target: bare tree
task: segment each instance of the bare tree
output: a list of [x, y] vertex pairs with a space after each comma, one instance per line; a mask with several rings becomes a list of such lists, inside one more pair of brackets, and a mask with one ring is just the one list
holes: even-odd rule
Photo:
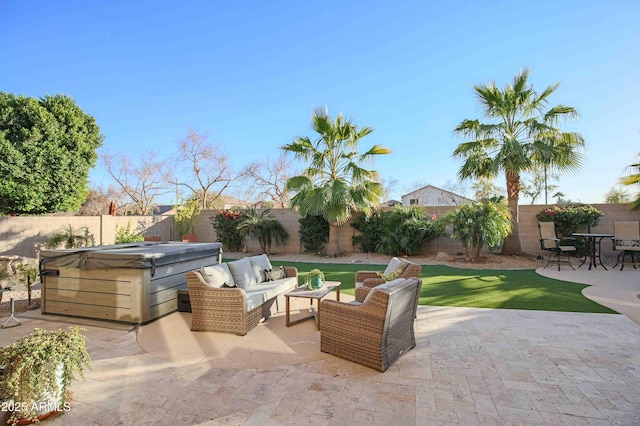
[[109, 206], [111, 202], [113, 202], [122, 209], [126, 207], [122, 201], [123, 195], [124, 195], [122, 190], [118, 190], [115, 186], [111, 185], [106, 190], [102, 187], [94, 187], [89, 189], [87, 197], [79, 212], [79, 216], [90, 216], [105, 215], [109, 213]]
[[228, 164], [228, 156], [207, 141], [209, 136], [190, 129], [187, 136], [179, 142], [178, 162], [182, 165], [182, 175], [174, 173], [168, 177], [169, 183], [187, 188], [200, 201], [200, 208], [206, 209], [215, 204], [217, 200], [233, 181], [233, 176]]
[[269, 200], [273, 202], [276, 207], [283, 208], [288, 207], [289, 199], [289, 195], [286, 189], [286, 184], [289, 177], [288, 171], [292, 168], [292, 162], [288, 160], [287, 155], [283, 153], [275, 160], [269, 157], [262, 161], [258, 161], [254, 162], [245, 168], [240, 174], [251, 181], [250, 187], [257, 193], [257, 197], [259, 201]]
[[165, 162], [157, 159], [157, 153], [152, 151], [140, 156], [139, 165], [135, 165], [125, 154], [112, 155], [104, 152], [101, 157], [107, 171], [122, 190], [126, 197], [131, 200], [135, 213], [145, 215], [151, 213], [155, 204], [156, 197], [168, 192], [168, 188], [164, 182], [162, 172], [165, 168]]

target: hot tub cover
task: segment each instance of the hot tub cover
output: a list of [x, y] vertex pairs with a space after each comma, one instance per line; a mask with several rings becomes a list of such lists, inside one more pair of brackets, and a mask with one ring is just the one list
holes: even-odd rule
[[52, 266], [82, 269], [101, 269], [124, 268], [146, 269], [177, 262], [219, 255], [222, 251], [222, 243], [148, 242], [89, 247], [76, 249], [42, 250], [40, 254], [40, 271]]

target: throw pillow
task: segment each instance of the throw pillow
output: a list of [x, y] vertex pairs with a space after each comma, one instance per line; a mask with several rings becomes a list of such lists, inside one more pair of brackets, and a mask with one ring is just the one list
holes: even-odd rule
[[255, 275], [256, 281], [257, 283], [264, 282], [266, 279], [264, 271], [268, 269], [272, 269], [272, 266], [266, 254], [249, 257], [250, 262]]
[[398, 257], [393, 257], [389, 262], [388, 266], [386, 268], [383, 273], [383, 275], [388, 276], [394, 271], [397, 275], [401, 275], [405, 271], [409, 264], [408, 262], [402, 259], [396, 258]]
[[249, 258], [241, 258], [243, 259], [236, 260], [227, 264], [230, 270], [233, 280], [237, 287], [247, 290], [251, 286], [257, 283], [255, 275]]
[[226, 263], [219, 264], [205, 267], [200, 269], [200, 273], [207, 284], [211, 287], [220, 288], [226, 283], [230, 286], [235, 286], [234, 280], [229, 268]]
[[265, 277], [267, 282], [272, 281], [274, 281], [286, 278], [286, 273], [284, 267], [285, 266], [278, 266], [278, 267], [271, 269], [264, 270]]

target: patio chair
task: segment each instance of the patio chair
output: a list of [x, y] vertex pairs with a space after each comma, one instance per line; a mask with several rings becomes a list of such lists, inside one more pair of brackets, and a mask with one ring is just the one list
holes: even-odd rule
[[405, 352], [415, 347], [416, 343], [414, 329], [417, 305], [417, 296], [422, 281], [411, 277], [410, 279], [398, 279], [375, 287], [363, 303], [355, 302], [347, 303], [330, 300], [323, 300], [319, 309], [321, 341], [321, 351], [335, 355], [372, 368], [381, 372], [385, 371]]
[[[636, 261], [635, 255], [640, 253], [640, 222], [636, 221], [618, 221], [614, 223], [614, 236], [613, 240], [614, 250], [621, 251], [617, 258], [614, 268], [619, 264], [621, 265], [621, 272], [626, 264], [631, 264], [637, 270], [636, 266], [640, 264], [640, 258]], [[631, 262], [626, 262], [627, 255], [631, 257]]]
[[379, 274], [387, 276], [392, 273], [398, 274], [393, 278], [416, 278], [420, 281], [421, 265], [415, 263], [405, 259], [393, 257], [389, 262], [385, 269], [381, 271], [360, 271], [356, 272], [355, 280], [356, 296], [356, 300], [360, 302], [364, 301], [371, 288], [384, 283], [388, 281]]
[[566, 254], [567, 262], [571, 268], [575, 270], [570, 261], [570, 253], [574, 253], [578, 251], [574, 245], [561, 245], [560, 240], [557, 236], [554, 222], [538, 222], [541, 249], [550, 252], [547, 263], [545, 267], [549, 266], [552, 256], [556, 255], [557, 261], [558, 271], [560, 271], [560, 264], [562, 260], [561, 258], [563, 254]]

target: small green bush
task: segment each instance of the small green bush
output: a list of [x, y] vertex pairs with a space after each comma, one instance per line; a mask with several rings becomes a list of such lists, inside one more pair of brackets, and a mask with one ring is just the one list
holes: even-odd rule
[[320, 254], [323, 250], [325, 245], [328, 241], [329, 237], [329, 223], [322, 216], [308, 215], [299, 219], [300, 228], [299, 229], [300, 240], [304, 248], [305, 253], [311, 253]]
[[485, 244], [491, 247], [497, 247], [511, 232], [511, 215], [507, 206], [501, 203], [497, 203], [489, 200], [485, 200], [479, 203], [463, 205], [455, 210], [448, 213], [443, 220], [448, 224], [453, 226], [452, 238], [456, 238], [460, 240], [463, 246], [465, 256], [469, 261], [474, 262], [478, 260], [480, 252]]
[[142, 234], [131, 229], [131, 221], [129, 221], [126, 226], [122, 227], [116, 226], [116, 231], [115, 244], [123, 244], [127, 243], [140, 242], [145, 240]]

